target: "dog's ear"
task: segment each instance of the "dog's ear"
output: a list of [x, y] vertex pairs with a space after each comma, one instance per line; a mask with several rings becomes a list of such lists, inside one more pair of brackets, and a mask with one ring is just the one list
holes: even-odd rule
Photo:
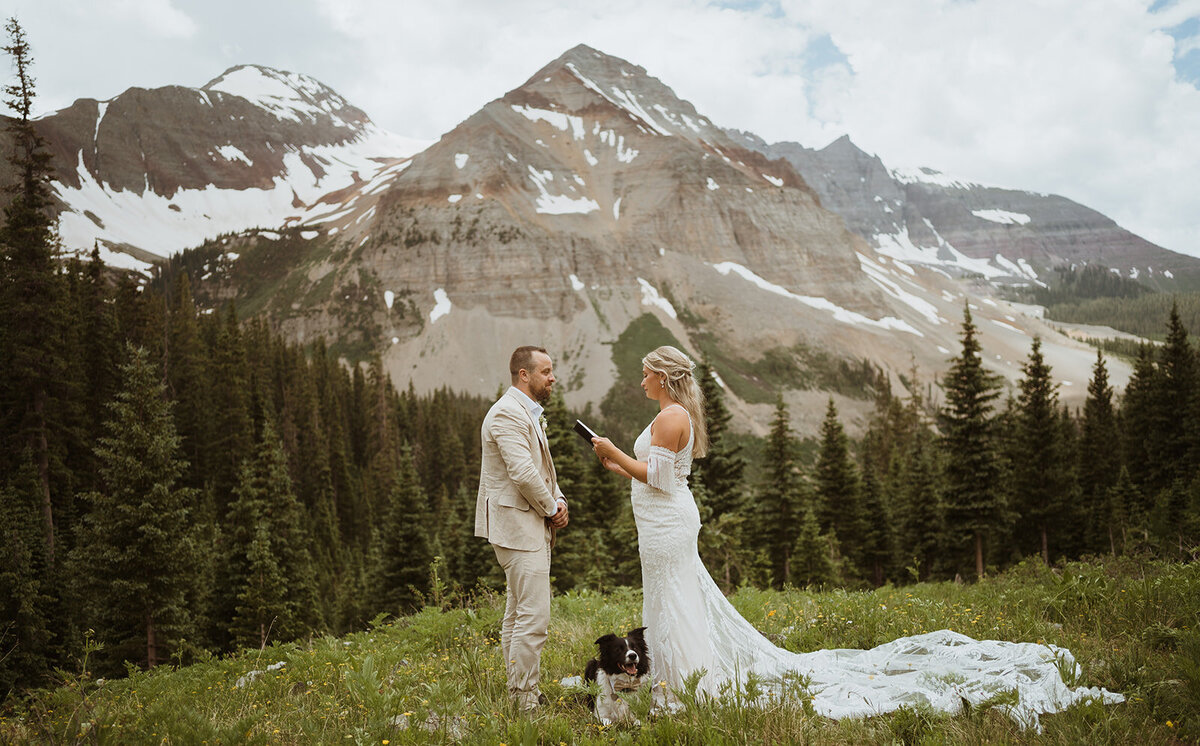
[[613, 634], [609, 633], [604, 635], [596, 640], [595, 644], [599, 645], [603, 645], [607, 642], [614, 641], [618, 638]]
[[645, 627], [640, 627], [635, 629], [631, 630], [627, 633], [627, 637], [629, 637], [644, 641], [644, 633], [647, 628]]

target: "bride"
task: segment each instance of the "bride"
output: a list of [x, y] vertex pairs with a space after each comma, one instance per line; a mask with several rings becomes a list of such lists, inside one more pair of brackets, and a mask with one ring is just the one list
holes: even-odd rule
[[1107, 702], [1122, 702], [1124, 696], [1096, 688], [1069, 688], [1059, 671], [1080, 672], [1069, 651], [1050, 645], [974, 639], [948, 630], [898, 639], [870, 650], [826, 650], [796, 654], [773, 645], [729, 604], [701, 561], [697, 547], [700, 517], [687, 482], [693, 457], [702, 457], [707, 449], [702, 393], [693, 375], [694, 364], [677, 348], [665, 345], [643, 357], [642, 390], [659, 405], [659, 413], [636, 439], [632, 458], [604, 438], [593, 438], [594, 450], [606, 468], [632, 480], [631, 501], [637, 529], [643, 581], [643, 623], [650, 654], [656, 707], [671, 710], [680, 706], [676, 694], [690, 675], [699, 675], [698, 691], [711, 697], [744, 685], [751, 674], [774, 694], [784, 695], [787, 681], [806, 680], [815, 712], [835, 718], [881, 714], [906, 706], [925, 706], [951, 713], [1005, 694], [1003, 707], [1021, 726], [1040, 728], [1037, 715], [1059, 711], [1076, 702], [1094, 698]]

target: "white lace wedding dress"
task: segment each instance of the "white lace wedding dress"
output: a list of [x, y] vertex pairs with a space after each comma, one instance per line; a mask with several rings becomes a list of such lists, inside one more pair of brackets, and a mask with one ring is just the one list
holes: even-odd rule
[[691, 469], [694, 436], [679, 453], [652, 444], [649, 425], [634, 442], [635, 458], [652, 465], [649, 485], [633, 479], [631, 500], [637, 528], [643, 579], [643, 618], [650, 655], [656, 707], [678, 707], [671, 689], [681, 690], [688, 674], [704, 669], [699, 690], [710, 697], [743, 685], [751, 672], [773, 695], [788, 696], [784, 682], [798, 674], [809, 678], [808, 694], [817, 713], [834, 718], [866, 716], [889, 712], [905, 706], [927, 706], [950, 714], [960, 711], [965, 703], [978, 704], [1015, 689], [1018, 701], [1003, 707], [1020, 725], [1040, 730], [1039, 714], [1057, 712], [1074, 703], [1094, 698], [1109, 703], [1122, 702], [1124, 696], [1096, 688], [1070, 688], [1064, 683], [1059, 669], [1081, 673], [1070, 651], [1051, 645], [974, 639], [949, 630], [901, 638], [869, 650], [841, 649], [794, 653], [775, 646], [740, 615], [726, 599], [698, 555], [699, 512], [686, 481]]

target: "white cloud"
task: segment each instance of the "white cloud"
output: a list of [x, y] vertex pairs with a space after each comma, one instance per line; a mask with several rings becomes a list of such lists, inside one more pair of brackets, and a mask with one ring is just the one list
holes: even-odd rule
[[115, 14], [122, 15], [140, 23], [148, 30], [157, 35], [169, 38], [187, 38], [193, 36], [198, 29], [197, 25], [189, 15], [175, 7], [171, 0], [115, 0], [106, 7]]

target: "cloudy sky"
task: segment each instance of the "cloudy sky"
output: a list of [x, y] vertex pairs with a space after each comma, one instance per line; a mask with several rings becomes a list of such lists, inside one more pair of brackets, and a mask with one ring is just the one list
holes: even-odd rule
[[1170, 249], [1200, 256], [1200, 0], [603, 0], [108, 0], [7, 0], [5, 13], [21, 20], [33, 48], [40, 106], [47, 113], [83, 97], [107, 99], [132, 86], [202, 85], [234, 64], [255, 63], [309, 74], [336, 89], [397, 135], [433, 140], [579, 42], [641, 65], [719, 125], [750, 130], [770, 141], [789, 140], [820, 148], [844, 134], [892, 167], [927, 166], [983, 184], [1062, 194], [1105, 213], [1130, 230]]

